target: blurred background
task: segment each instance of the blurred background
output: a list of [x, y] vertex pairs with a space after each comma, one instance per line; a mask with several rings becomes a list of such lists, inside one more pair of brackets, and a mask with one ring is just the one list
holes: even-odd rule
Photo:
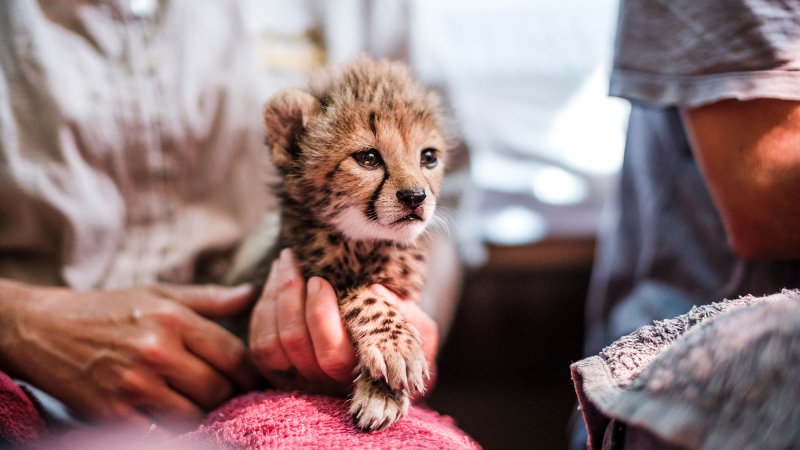
[[422, 82], [441, 91], [450, 109], [461, 141], [449, 174], [447, 191], [453, 200], [444, 212], [464, 263], [461, 300], [442, 348], [438, 387], [427, 401], [431, 407], [449, 416], [486, 448], [567, 448], [568, 420], [575, 406], [568, 365], [581, 357], [584, 301], [590, 275], [596, 231], [621, 163], [628, 104], [606, 96], [617, 4], [615, 0], [247, 0], [248, 29], [258, 38], [261, 62], [271, 90], [304, 84], [308, 72], [322, 65], [340, 63], [362, 53], [406, 61]]

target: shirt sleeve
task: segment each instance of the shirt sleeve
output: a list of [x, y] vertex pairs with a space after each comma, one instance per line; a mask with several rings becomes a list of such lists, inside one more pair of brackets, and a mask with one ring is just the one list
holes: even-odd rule
[[800, 3], [771, 0], [621, 0], [614, 63], [610, 86], [610, 95], [660, 106], [696, 106], [726, 99], [774, 98], [800, 101]]

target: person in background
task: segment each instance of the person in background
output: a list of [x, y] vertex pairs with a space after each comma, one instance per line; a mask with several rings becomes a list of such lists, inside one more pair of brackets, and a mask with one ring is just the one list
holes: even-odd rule
[[[217, 279], [237, 244], [254, 229], [264, 214], [277, 208], [267, 189], [271, 171], [263, 141], [261, 106], [273, 89], [265, 84], [253, 44], [243, 25], [238, 3], [212, 0], [49, 2], [10, 0], [0, 2], [0, 370], [19, 381], [38, 399], [52, 423], [121, 422], [142, 428], [187, 426], [235, 394], [257, 387], [272, 371], [293, 368], [319, 390], [345, 390], [352, 380], [353, 353], [330, 285], [323, 280], [316, 294], [307, 296], [305, 283], [280, 294], [281, 299], [331, 314], [307, 314], [299, 307], [292, 321], [313, 338], [297, 348], [280, 345], [290, 330], [257, 316], [251, 336], [264, 343], [263, 334], [277, 336], [271, 347], [257, 346], [249, 355], [246, 342], [212, 321], [248, 311], [270, 311], [279, 300], [255, 291], [248, 285], [230, 287], [198, 282]], [[429, 359], [435, 359], [439, 331], [435, 321], [416, 304], [396, 299], [423, 335]], [[267, 367], [260, 352], [278, 352], [292, 367]], [[290, 260], [281, 274], [292, 277], [298, 271]], [[446, 275], [440, 284], [454, 283]]]
[[[601, 227], [599, 244], [587, 304], [585, 354], [592, 355], [620, 337], [656, 320], [674, 317], [697, 305], [748, 294], [762, 295], [800, 286], [800, 61], [800, 4], [765, 0], [693, 1], [621, 0], [610, 94], [632, 101], [625, 157], [617, 196]], [[585, 433], [574, 433], [573, 448], [586, 446]]]

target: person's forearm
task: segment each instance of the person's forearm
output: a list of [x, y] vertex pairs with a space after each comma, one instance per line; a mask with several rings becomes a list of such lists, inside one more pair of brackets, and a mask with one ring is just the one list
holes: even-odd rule
[[18, 319], [20, 312], [34, 301], [36, 288], [32, 286], [9, 280], [0, 278], [0, 369], [12, 376], [21, 376], [12, 356], [13, 352], [19, 343], [16, 337], [19, 333], [19, 323]]
[[756, 260], [800, 258], [800, 102], [765, 99], [748, 101], [725, 101], [682, 111], [695, 155], [698, 160], [712, 197], [721, 216], [731, 245], [743, 257]]

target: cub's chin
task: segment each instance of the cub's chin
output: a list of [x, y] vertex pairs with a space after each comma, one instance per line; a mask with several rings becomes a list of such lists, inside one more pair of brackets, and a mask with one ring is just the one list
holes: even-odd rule
[[354, 207], [349, 207], [336, 215], [333, 221], [334, 226], [344, 235], [354, 241], [371, 241], [382, 240], [405, 244], [411, 244], [419, 237], [428, 225], [433, 211], [423, 213], [419, 211], [377, 221], [371, 220], [361, 211]]

